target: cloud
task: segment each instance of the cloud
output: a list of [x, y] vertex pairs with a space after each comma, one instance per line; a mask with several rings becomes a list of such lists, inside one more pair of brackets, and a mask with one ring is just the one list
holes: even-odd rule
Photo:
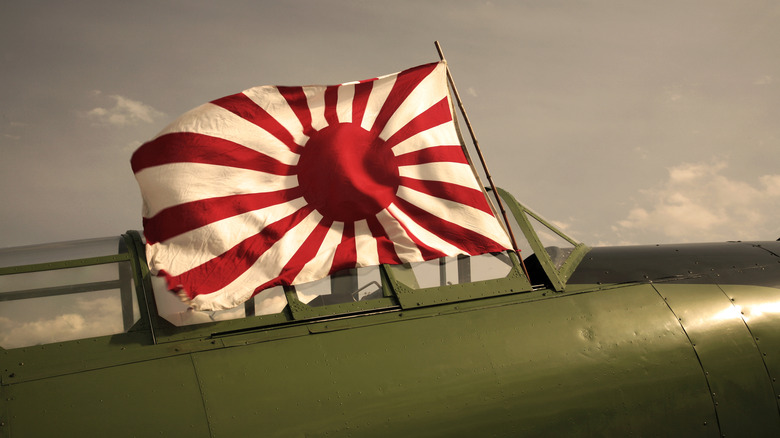
[[648, 154], [647, 150], [639, 146], [635, 146], [637, 147], [634, 147], [634, 152], [638, 155], [641, 160], [647, 160], [648, 158]]
[[93, 337], [123, 332], [122, 311], [118, 296], [91, 296], [91, 298], [80, 297], [75, 299], [73, 303], [73, 308], [48, 318], [35, 319], [35, 312], [27, 311], [18, 312], [13, 318], [0, 317], [0, 346], [7, 348], [12, 348]]
[[[26, 123], [15, 121], [11, 121], [5, 126], [12, 131], [17, 131], [24, 128], [28, 126]], [[12, 133], [4, 132], [2, 137], [11, 140], [16, 141], [21, 140], [22, 136], [16, 133]]]
[[137, 101], [118, 95], [107, 96], [114, 100], [114, 106], [110, 108], [97, 107], [84, 113], [85, 117], [94, 121], [99, 124], [120, 127], [137, 125], [143, 123], [151, 123], [165, 115], [165, 114], [144, 103]]
[[728, 167], [725, 161], [716, 161], [709, 163], [689, 163], [669, 168], [667, 180], [655, 188], [641, 191], [640, 197], [624, 219], [617, 222], [612, 228], [625, 243], [693, 242], [739, 240], [776, 240], [780, 235], [780, 174], [760, 176], [756, 185], [730, 178], [722, 173]]
[[773, 77], [768, 75], [765, 75], [760, 78], [756, 79], [753, 83], [755, 85], [768, 85], [773, 83]]

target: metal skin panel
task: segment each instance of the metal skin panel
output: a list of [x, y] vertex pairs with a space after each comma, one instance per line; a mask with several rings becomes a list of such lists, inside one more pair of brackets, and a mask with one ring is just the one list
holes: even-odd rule
[[731, 301], [747, 326], [760, 352], [765, 365], [771, 379], [775, 402], [778, 404], [778, 409], [780, 413], [780, 329], [780, 289], [751, 286], [723, 285], [720, 287]]
[[607, 291], [557, 297], [544, 300], [461, 311], [452, 305], [441, 308], [443, 313], [407, 319], [406, 312], [397, 314], [397, 322], [350, 328], [319, 323], [309, 331], [313, 334], [285, 340], [252, 344], [249, 334], [244, 347], [192, 353], [213, 437], [245, 436], [248, 430], [263, 436], [557, 436], [719, 436], [715, 413], [705, 379], [689, 341], [677, 321], [651, 285], [642, 285]]
[[544, 289], [519, 292], [489, 281], [411, 291], [411, 308], [358, 309], [350, 306], [325, 306], [297, 321], [289, 309], [281, 314], [164, 330], [154, 323], [156, 317], [141, 246], [129, 246], [143, 318], [129, 333], [0, 351], [0, 437], [79, 436], [546, 436], [776, 436], [780, 404], [766, 400], [777, 395], [780, 360], [780, 242], [594, 248], [578, 268], [562, 293]]
[[655, 287], [664, 298], [677, 317], [690, 340], [707, 378], [716, 409], [722, 436], [780, 436], [780, 417], [768, 373], [756, 344], [740, 312], [717, 285], [690, 285], [656, 284]]
[[598, 247], [591, 249], [570, 279], [567, 287], [568, 291], [579, 289], [576, 285], [615, 284], [634, 282], [670, 282], [692, 284], [711, 284], [752, 285], [780, 288], [780, 242], [730, 242], [726, 243], [676, 244], [615, 247]]
[[2, 387], [2, 396], [6, 406], [7, 424], [0, 431], [0, 437], [148, 437], [155, 436], [196, 438], [210, 436], [191, 358], [185, 355], [126, 365], [26, 382]]

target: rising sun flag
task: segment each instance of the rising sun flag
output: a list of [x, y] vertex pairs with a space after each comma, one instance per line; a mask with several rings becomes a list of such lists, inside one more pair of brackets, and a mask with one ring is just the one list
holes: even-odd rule
[[463, 151], [454, 122], [445, 65], [441, 62], [414, 67], [399, 73], [363, 81], [331, 86], [262, 86], [216, 100], [187, 112], [133, 154], [131, 164], [143, 196], [143, 220], [147, 257], [152, 272], [166, 277], [169, 288], [200, 310], [228, 309], [240, 304], [265, 289], [279, 285], [295, 285], [317, 280], [346, 268], [424, 261], [446, 256], [483, 254], [512, 248], [508, 235], [493, 214]]

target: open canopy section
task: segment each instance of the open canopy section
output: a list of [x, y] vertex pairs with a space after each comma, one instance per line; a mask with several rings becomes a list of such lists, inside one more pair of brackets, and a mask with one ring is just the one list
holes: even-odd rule
[[498, 194], [511, 211], [513, 220], [512, 228], [521, 231], [524, 238], [518, 241], [529, 278], [533, 284], [552, 288], [557, 291], [564, 291], [569, 278], [590, 248], [586, 245], [571, 238], [557, 227], [519, 202], [509, 193], [502, 189], [498, 188]]
[[68, 242], [0, 249], [0, 347], [6, 349], [123, 333], [131, 329], [140, 318], [129, 254], [122, 238], [112, 237]]

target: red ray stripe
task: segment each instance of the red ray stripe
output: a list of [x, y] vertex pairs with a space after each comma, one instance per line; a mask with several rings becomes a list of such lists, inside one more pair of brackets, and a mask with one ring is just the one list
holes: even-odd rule
[[448, 122], [452, 120], [450, 109], [449, 100], [445, 97], [437, 103], [433, 105], [425, 111], [414, 118], [388, 138], [386, 142], [386, 146], [391, 148], [416, 134]]
[[279, 140], [289, 148], [293, 153], [299, 153], [301, 147], [295, 142], [291, 133], [267, 112], [248, 97], [242, 93], [224, 97], [211, 102], [213, 104], [221, 107], [258, 126], [268, 132]]
[[405, 70], [399, 73], [393, 86], [377, 116], [373, 126], [370, 131], [376, 135], [382, 132], [386, 124], [406, 98], [420, 83], [426, 77], [437, 67], [438, 63], [432, 63]]
[[212, 164], [259, 171], [279, 175], [290, 175], [294, 173], [294, 167], [284, 164], [276, 159], [232, 141], [197, 133], [180, 132], [166, 134], [144, 144], [134, 153], [131, 159], [132, 170], [136, 173], [146, 168], [160, 165], [183, 162]]
[[312, 232], [301, 245], [298, 250], [283, 268], [279, 276], [275, 279], [270, 281], [275, 285], [283, 284], [290, 285], [295, 278], [305, 266], [310, 261], [316, 256], [333, 222], [331, 219], [323, 218], [318, 224]]
[[[448, 255], [443, 252], [424, 243], [411, 232], [404, 224], [399, 221], [399, 225], [403, 228], [410, 239], [414, 242], [421, 254], [423, 260], [428, 260], [437, 259]], [[398, 201], [402, 199], [397, 199], [396, 206]]]
[[461, 146], [456, 145], [454, 146], [435, 146], [406, 153], [395, 157], [395, 163], [399, 166], [413, 165], [426, 163], [439, 162], [445, 162], [469, 164], [464, 154]]
[[198, 200], [173, 206], [162, 210], [151, 218], [143, 218], [144, 234], [149, 244], [161, 242], [211, 223], [251, 211], [257, 210], [290, 201], [298, 198], [303, 195], [299, 187], [272, 192], [244, 194]]
[[307, 99], [302, 87], [298, 86], [278, 86], [277, 88], [282, 96], [283, 96], [303, 127], [303, 133], [308, 136], [310, 136], [314, 130], [312, 126], [312, 118]]
[[362, 82], [354, 85], [354, 94], [352, 106], [352, 122], [360, 126], [362, 122], [367, 104], [374, 83], [372, 79], [371, 81]]
[[277, 286], [282, 285], [282, 281], [279, 277], [272, 279], [261, 285], [257, 287], [254, 291], [252, 295], [253, 297], [258, 294], [264, 290]]
[[488, 237], [453, 223], [444, 220], [435, 215], [398, 197], [395, 204], [418, 224], [454, 246], [463, 250], [469, 254], [476, 255], [491, 252], [499, 252], [507, 249], [502, 246]]
[[345, 222], [341, 241], [336, 249], [333, 261], [328, 276], [340, 270], [355, 267], [357, 259], [357, 254], [355, 236], [354, 222]]
[[307, 206], [266, 227], [259, 233], [245, 240], [224, 253], [196, 267], [177, 276], [171, 276], [167, 278], [169, 287], [181, 285], [190, 299], [200, 295], [212, 293], [225, 287], [249, 269], [258, 259], [264, 253], [285, 234], [299, 223], [314, 210], [309, 206]]
[[492, 215], [492, 212], [482, 192], [481, 191], [451, 183], [436, 181], [421, 180], [405, 177], [400, 177], [400, 185], [404, 186], [435, 197], [455, 202], [475, 208]]
[[382, 226], [378, 219], [374, 215], [374, 217], [367, 218], [367, 223], [370, 230], [377, 243], [378, 258], [380, 263], [397, 264], [401, 264], [402, 261], [395, 251], [395, 248], [391, 240]]
[[337, 111], [338, 97], [338, 91], [340, 86], [328, 86], [325, 91], [324, 95], [325, 107], [325, 118], [329, 126], [335, 125], [339, 123]]

